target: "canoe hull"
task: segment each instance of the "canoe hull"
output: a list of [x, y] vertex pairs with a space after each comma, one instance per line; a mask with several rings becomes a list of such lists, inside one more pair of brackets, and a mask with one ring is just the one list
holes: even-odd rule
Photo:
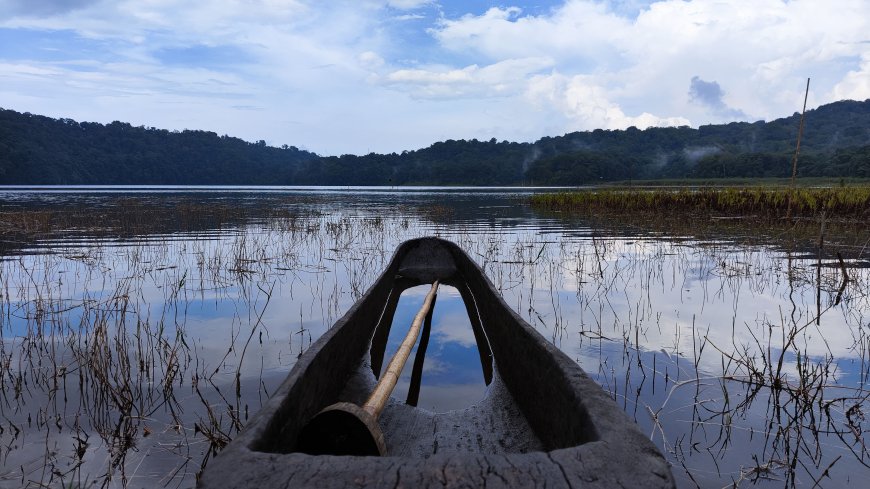
[[[436, 238], [423, 238], [402, 243], [387, 269], [357, 303], [300, 357], [290, 374], [266, 405], [204, 471], [198, 486], [205, 488], [280, 487], [564, 487], [674, 487], [673, 475], [660, 452], [615, 403], [582, 369], [509, 308], [478, 266], [456, 244]], [[430, 413], [396, 402], [384, 412], [381, 423], [418, 428], [430, 417], [435, 427], [492, 411], [494, 418], [483, 418], [479, 426], [505, 426], [487, 431], [488, 438], [469, 439], [475, 426], [455, 434], [441, 434], [443, 441], [431, 450], [425, 441], [412, 450], [399, 443], [384, 457], [313, 456], [295, 452], [295, 441], [304, 423], [326, 406], [338, 401], [360, 402], [374, 381], [373, 371], [379, 371], [383, 353], [372, 344], [385, 343], [391, 315], [384, 312], [385, 304], [395, 303], [401, 290], [437, 279], [460, 290], [468, 307], [486, 376], [487, 359], [492, 356], [489, 393], [484, 401], [464, 412]]]

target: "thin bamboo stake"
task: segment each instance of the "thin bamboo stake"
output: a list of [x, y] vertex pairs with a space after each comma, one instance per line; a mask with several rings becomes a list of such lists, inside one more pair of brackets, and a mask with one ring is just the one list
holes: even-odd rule
[[787, 211], [787, 218], [791, 219], [792, 211], [792, 203], [794, 192], [795, 183], [797, 168], [797, 164], [800, 148], [801, 138], [804, 126], [804, 120], [810, 82], [810, 78], [808, 78], [805, 93], [805, 97], [799, 125], [799, 130], [797, 138], [795, 153], [793, 159], [793, 164], [791, 180], [788, 206]]

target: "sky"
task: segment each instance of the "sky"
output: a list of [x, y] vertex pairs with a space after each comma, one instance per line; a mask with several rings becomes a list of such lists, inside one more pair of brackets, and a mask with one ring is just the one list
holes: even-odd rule
[[581, 130], [690, 125], [775, 119], [801, 111], [807, 78], [811, 78], [808, 108], [844, 99], [870, 99], [870, 0], [508, 0], [504, 3], [445, 0], [0, 0], [0, 108], [105, 124], [114, 120], [173, 130], [201, 129], [277, 146], [288, 144], [323, 155], [383, 153], [418, 149], [446, 139], [529, 141]]

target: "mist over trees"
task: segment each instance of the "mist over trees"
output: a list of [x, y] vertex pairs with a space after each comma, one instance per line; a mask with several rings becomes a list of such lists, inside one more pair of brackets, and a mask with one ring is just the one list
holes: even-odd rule
[[[114, 122], [107, 125], [52, 118], [0, 109], [0, 184], [317, 185], [579, 185], [616, 180], [674, 178], [786, 177], [791, 175], [791, 160], [797, 135], [799, 114], [769, 122], [739, 122], [694, 128], [680, 127], [576, 132], [527, 143], [501, 141], [447, 140], [418, 150], [395, 153], [324, 157], [292, 147], [273, 148], [260, 141], [253, 143], [207, 131], [169, 131]], [[870, 177], [870, 101], [839, 101], [807, 112], [798, 176]]]

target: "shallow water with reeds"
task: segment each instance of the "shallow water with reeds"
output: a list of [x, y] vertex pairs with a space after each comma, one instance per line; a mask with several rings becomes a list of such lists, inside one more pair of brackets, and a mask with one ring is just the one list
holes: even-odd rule
[[[0, 487], [193, 487], [198, 473], [274, 392], [301, 354], [360, 297], [381, 272], [398, 244], [409, 238], [435, 234], [458, 243], [475, 259], [514, 309], [587, 371], [663, 451], [681, 487], [767, 486], [838, 487], [862, 484], [870, 475], [867, 411], [870, 406], [870, 247], [858, 231], [827, 229], [822, 238], [767, 227], [688, 225], [678, 228], [540, 213], [528, 206], [528, 195], [547, 189], [125, 188], [5, 188], [0, 197]], [[486, 393], [473, 337], [458, 294], [445, 289], [436, 303], [418, 406], [437, 411], [469, 406]], [[395, 320], [409, 322], [424, 293], [411, 289], [399, 304]], [[394, 396], [407, 395], [408, 371]]]

